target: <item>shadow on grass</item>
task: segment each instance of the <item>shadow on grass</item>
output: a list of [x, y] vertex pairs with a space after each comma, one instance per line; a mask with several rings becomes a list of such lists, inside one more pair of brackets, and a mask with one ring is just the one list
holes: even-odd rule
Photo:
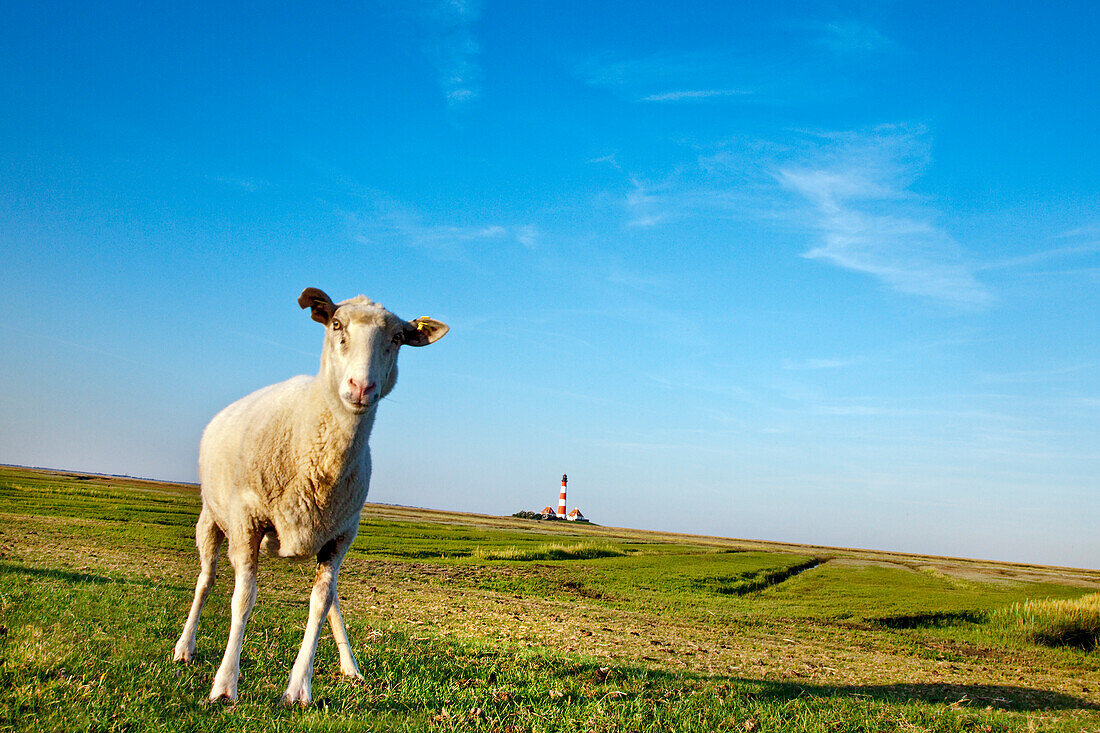
[[7, 563], [0, 563], [0, 574], [12, 573], [64, 581], [70, 583], [106, 584], [119, 582], [112, 578], [84, 573], [52, 569], [37, 568]]
[[[849, 697], [899, 704], [908, 703], [942, 704], [956, 708], [989, 708], [1008, 711], [1100, 710], [1100, 705], [1085, 699], [1059, 692], [1037, 688], [991, 684], [903, 683], [872, 685], [829, 685], [754, 679], [728, 676], [708, 676], [664, 671], [631, 666], [617, 669], [617, 674], [627, 678], [642, 678], [674, 684], [678, 680], [692, 679], [697, 682], [727, 683], [739, 687], [749, 687], [748, 695], [753, 698], [785, 701], [808, 697], [829, 698]], [[593, 676], [600, 680], [601, 671], [598, 664], [575, 665], [570, 676]]]
[[845, 686], [809, 685], [790, 683], [756, 682], [751, 680], [736, 680], [740, 682], [760, 684], [766, 688], [759, 694], [786, 700], [809, 694], [822, 697], [854, 697], [871, 699], [882, 702], [900, 703], [913, 702], [940, 704], [962, 708], [988, 708], [1018, 712], [1049, 710], [1100, 710], [1100, 706], [1087, 700], [1055, 691], [1017, 686], [939, 683], [901, 683], [878, 685], [855, 685]]
[[[0, 562], [0, 576], [7, 574], [15, 574], [41, 578], [57, 580], [72, 584], [90, 584], [95, 585], [112, 584], [137, 585], [147, 587], [176, 588], [168, 583], [158, 583], [142, 578], [127, 577], [123, 578], [116, 578], [86, 573], [55, 569], [39, 568], [9, 563]], [[188, 591], [189, 587], [180, 585], [178, 589], [182, 591]]]
[[937, 612], [889, 616], [872, 619], [872, 623], [888, 628], [895, 629], [939, 628], [969, 623], [980, 623], [986, 619], [988, 615], [985, 611], [970, 610], [950, 612]]

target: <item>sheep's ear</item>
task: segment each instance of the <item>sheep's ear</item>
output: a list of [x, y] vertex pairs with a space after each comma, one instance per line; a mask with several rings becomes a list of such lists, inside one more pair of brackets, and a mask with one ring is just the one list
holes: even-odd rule
[[311, 318], [320, 323], [327, 325], [329, 321], [335, 312], [337, 307], [328, 295], [319, 289], [310, 287], [305, 289], [298, 298], [298, 303], [302, 309], [311, 308]]
[[420, 317], [406, 324], [403, 334], [403, 344], [411, 346], [425, 346], [442, 338], [450, 330], [446, 324], [428, 317]]

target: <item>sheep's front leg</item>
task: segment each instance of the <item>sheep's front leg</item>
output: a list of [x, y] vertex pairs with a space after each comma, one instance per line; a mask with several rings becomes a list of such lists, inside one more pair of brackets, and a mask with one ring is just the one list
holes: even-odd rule
[[231, 536], [229, 551], [229, 559], [235, 570], [235, 585], [231, 603], [231, 626], [226, 649], [219, 669], [215, 677], [209, 697], [212, 702], [224, 697], [231, 701], [236, 701], [240, 655], [246, 624], [256, 599], [256, 574], [259, 546], [262, 533], [255, 533], [243, 542], [234, 542]]
[[339, 650], [341, 669], [343, 675], [359, 680], [363, 679], [357, 664], [343, 621], [339, 608], [339, 602], [338, 591], [334, 590], [332, 598], [332, 604], [328, 614], [328, 618], [335, 641]]
[[301, 648], [294, 663], [287, 688], [281, 700], [285, 706], [297, 703], [308, 704], [311, 699], [311, 681], [317, 644], [321, 626], [333, 605], [336, 593], [337, 576], [342, 559], [350, 544], [348, 536], [341, 536], [325, 545], [318, 555], [318, 565], [310, 601], [309, 614]]

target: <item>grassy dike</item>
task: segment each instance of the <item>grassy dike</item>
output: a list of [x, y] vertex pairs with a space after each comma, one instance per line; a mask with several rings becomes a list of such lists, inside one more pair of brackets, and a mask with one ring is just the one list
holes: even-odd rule
[[339, 678], [336, 648], [326, 634], [319, 648], [311, 708], [286, 710], [277, 705], [305, 625], [311, 566], [262, 560], [259, 596], [244, 645], [239, 703], [202, 705], [224, 648], [232, 577], [224, 564], [200, 625], [194, 666], [173, 665], [170, 654], [190, 603], [197, 563], [191, 539], [200, 501], [194, 487], [126, 479], [0, 468], [0, 730], [90, 731], [229, 730], [281, 731], [422, 730], [525, 731], [1100, 731], [1100, 656], [1087, 640], [1045, 645], [1034, 629], [1068, 609], [1089, 624], [1100, 573], [676, 535], [370, 505], [341, 575], [341, 605], [366, 682], [354, 685]]

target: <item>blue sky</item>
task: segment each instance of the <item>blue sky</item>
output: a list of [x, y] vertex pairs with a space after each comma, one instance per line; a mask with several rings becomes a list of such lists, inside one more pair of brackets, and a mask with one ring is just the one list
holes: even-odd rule
[[402, 355], [402, 379], [375, 427], [372, 500], [500, 514], [552, 504], [561, 472], [570, 473], [570, 501], [598, 523], [733, 536], [1095, 567], [1100, 556], [1100, 137], [1100, 7], [1093, 3], [550, 3], [357, 3], [273, 8], [267, 3], [5, 3], [0, 14], [0, 280], [8, 305], [0, 319], [0, 461], [195, 481], [198, 435], [223, 405], [261, 386], [316, 369], [322, 332], [294, 303], [302, 287], [319, 286], [339, 300], [362, 292], [408, 318], [429, 314], [453, 326], [443, 342]]

